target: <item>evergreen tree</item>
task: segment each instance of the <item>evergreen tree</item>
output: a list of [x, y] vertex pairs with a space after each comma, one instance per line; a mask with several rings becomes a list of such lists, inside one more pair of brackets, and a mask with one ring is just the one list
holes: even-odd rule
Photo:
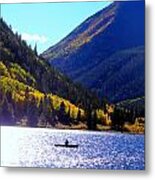
[[78, 109], [77, 118], [75, 118], [79, 121], [83, 120], [82, 119], [82, 117], [80, 109]]
[[107, 98], [104, 98], [101, 104], [101, 106], [103, 109], [104, 113], [107, 113], [107, 108], [108, 102]]
[[44, 102], [43, 104], [43, 99], [42, 97], [39, 103], [38, 112], [40, 116], [43, 112], [43, 106]]
[[14, 112], [12, 104], [8, 102], [8, 100], [6, 96], [4, 98], [3, 104], [3, 108], [1, 110], [1, 114], [0, 118], [1, 122], [1, 125], [14, 125], [15, 124], [14, 119]]
[[86, 111], [86, 115], [87, 123], [88, 130], [96, 130], [96, 119], [94, 119], [93, 115], [95, 111], [92, 107], [92, 105], [89, 105], [89, 106]]
[[45, 95], [44, 99], [44, 103], [43, 108], [45, 110], [43, 110], [45, 118], [46, 118], [46, 121], [47, 119], [49, 123], [50, 121], [50, 120], [52, 117], [52, 109], [53, 109], [50, 98], [49, 96]]
[[34, 50], [35, 55], [38, 56], [37, 47], [37, 43], [35, 43]]
[[59, 120], [64, 123], [65, 123], [66, 120], [65, 113], [66, 115], [65, 110], [65, 103], [62, 101], [60, 105], [59, 112]]
[[66, 115], [66, 118], [68, 122], [69, 123], [73, 122], [73, 119], [71, 117], [71, 113], [70, 106]]
[[112, 124], [112, 128], [119, 131], [123, 131], [123, 127], [126, 120], [126, 114], [124, 110], [124, 109], [117, 108], [115, 107], [114, 111], [111, 116]]
[[25, 113], [26, 117], [29, 117], [29, 111], [31, 110], [29, 104], [29, 89], [30, 88], [26, 87], [25, 94], [25, 104], [24, 102], [25, 106], [24, 108], [25, 110], [26, 115]]
[[30, 127], [36, 127], [38, 122], [38, 118], [37, 120], [39, 114], [37, 106], [37, 103], [34, 96], [32, 96], [32, 97], [28, 104], [29, 108], [28, 109], [28, 114], [27, 119], [28, 117], [28, 123]]

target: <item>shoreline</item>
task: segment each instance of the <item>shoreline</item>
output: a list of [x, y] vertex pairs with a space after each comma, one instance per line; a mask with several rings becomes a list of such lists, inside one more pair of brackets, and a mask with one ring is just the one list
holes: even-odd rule
[[83, 129], [67, 128], [51, 128], [45, 127], [47, 128], [43, 127], [32, 127], [24, 126], [26, 127], [22, 126], [13, 126], [5, 125], [1, 125], [0, 128], [3, 127], [15, 128], [24, 129], [22, 128], [28, 129], [35, 130], [33, 129], [38, 130], [45, 130], [46, 132], [46, 130], [50, 131], [48, 130], [55, 131], [68, 131], [76, 133], [78, 132], [78, 133], [82, 132], [87, 133], [91, 132], [89, 133], [100, 133], [104, 132], [102, 133], [117, 134], [121, 134], [136, 135], [145, 135], [145, 131], [143, 132], [136, 133], [136, 132], [118, 131], [109, 129], [110, 130], [91, 130]]

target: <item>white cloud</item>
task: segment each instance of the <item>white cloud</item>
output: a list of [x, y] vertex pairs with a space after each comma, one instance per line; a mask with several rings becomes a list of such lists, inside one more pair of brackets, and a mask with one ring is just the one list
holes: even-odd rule
[[23, 39], [30, 42], [38, 42], [43, 44], [47, 42], [48, 41], [47, 37], [43, 35], [33, 34], [26, 33], [22, 33], [22, 39]]
[[13, 32], [16, 33], [17, 31], [17, 29], [16, 28], [12, 28]]

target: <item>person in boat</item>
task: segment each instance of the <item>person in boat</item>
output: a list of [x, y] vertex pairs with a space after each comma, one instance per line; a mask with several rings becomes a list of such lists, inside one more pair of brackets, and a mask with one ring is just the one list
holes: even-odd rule
[[69, 144], [69, 142], [66, 138], [65, 145], [66, 146], [70, 145]]

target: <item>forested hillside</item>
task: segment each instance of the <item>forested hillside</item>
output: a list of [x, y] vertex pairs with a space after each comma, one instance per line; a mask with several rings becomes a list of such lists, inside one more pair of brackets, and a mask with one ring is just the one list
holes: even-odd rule
[[[0, 32], [1, 37], [0, 41], [1, 53], [1, 61], [5, 63], [5, 64], [9, 64], [10, 62], [18, 64], [21, 67], [28, 73], [32, 75], [34, 80], [37, 82], [33, 84], [33, 88], [34, 87], [41, 91], [45, 93], [52, 93], [62, 97], [69, 100], [73, 103], [77, 105], [80, 105], [84, 107], [86, 102], [89, 101], [89, 103], [95, 103], [98, 99], [88, 91], [80, 86], [79, 84], [75, 84], [68, 78], [54, 68], [50, 66], [50, 65], [37, 55], [36, 49], [32, 50], [32, 48], [27, 45], [25, 41], [21, 39], [21, 35], [17, 34], [19, 33], [14, 34], [13, 32], [1, 18], [0, 23]], [[32, 85], [30, 81], [26, 82], [30, 85]], [[15, 68], [17, 69], [15, 70], [19, 69], [21, 68]]]
[[[41, 127], [73, 129], [103, 130], [111, 130], [111, 129], [119, 131], [144, 132], [144, 123], [139, 127], [139, 120], [135, 120], [141, 117], [141, 112], [136, 111], [136, 108], [128, 108], [128, 106], [116, 105], [111, 104], [104, 98], [99, 101], [97, 97], [79, 84], [75, 84], [67, 77], [54, 68], [44, 59], [37, 54], [37, 47], [33, 50], [21, 37], [18, 33], [14, 34], [10, 27], [5, 23], [3, 19], [0, 19], [0, 93], [0, 117], [1, 125], [21, 126], [32, 127]], [[132, 129], [130, 129], [130, 124], [132, 124]]]
[[[0, 62], [0, 115], [1, 125], [15, 125], [35, 127], [54, 127], [58, 122], [63, 123], [69, 123], [67, 124], [73, 123], [73, 125], [76, 120], [77, 116], [80, 113], [79, 120], [84, 116], [84, 111], [78, 108], [72, 104], [68, 101], [55, 95], [50, 94], [46, 94], [25, 83], [30, 79], [24, 74], [26, 74], [25, 70], [20, 67], [16, 64], [12, 64], [6, 65]], [[19, 67], [20, 71], [16, 68], [12, 68], [12, 66]], [[19, 73], [23, 70], [23, 74]]]
[[64, 76], [53, 68], [46, 62], [37, 55], [36, 49], [34, 50], [30, 47], [27, 44], [21, 37], [18, 33], [14, 34], [10, 27], [5, 23], [3, 19], [0, 19], [0, 87], [0, 117], [2, 125], [13, 125], [17, 124], [21, 125], [39, 127], [53, 126], [59, 122], [65, 124], [75, 123], [78, 124], [83, 118], [85, 112], [81, 109], [85, 109], [87, 105], [86, 103], [92, 104], [96, 104], [98, 100], [90, 93], [79, 85], [75, 85], [71, 80]]

